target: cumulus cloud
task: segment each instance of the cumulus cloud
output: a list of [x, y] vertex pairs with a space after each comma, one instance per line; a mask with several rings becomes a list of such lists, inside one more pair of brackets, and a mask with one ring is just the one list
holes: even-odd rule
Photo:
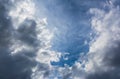
[[[1, 0], [0, 3], [0, 18], [1, 16], [0, 21], [0, 33], [1, 31], [0, 38], [0, 65], [1, 63], [0, 68], [0, 78], [3, 79], [9, 79], [9, 78], [13, 79], [11, 78], [16, 79], [23, 79], [21, 78], [25, 79], [30, 78], [31, 71], [30, 68], [31, 67], [36, 64], [33, 63], [35, 62], [29, 60], [25, 54], [18, 54], [14, 56], [11, 56], [11, 52], [10, 54], [11, 50], [9, 49], [11, 46], [12, 42], [11, 42], [14, 29], [13, 31], [13, 29], [11, 20], [9, 16], [8, 17], [9, 6], [11, 5], [10, 1], [6, 0]], [[24, 64], [29, 64], [27, 65]]]
[[111, 4], [107, 7], [109, 7], [109, 11], [106, 12], [106, 11], [99, 9], [91, 9], [90, 12], [95, 15], [94, 16], [91, 21], [92, 26], [96, 34], [96, 38], [94, 40], [91, 44], [90, 46], [90, 50], [88, 54], [89, 55], [90, 55], [88, 59], [88, 63], [86, 65], [86, 70], [90, 72], [93, 72], [88, 75], [88, 78], [91, 79], [102, 79], [106, 78], [111, 79], [119, 79], [120, 77], [119, 72], [120, 64], [119, 60], [120, 54], [119, 56], [120, 50], [120, 25], [119, 27], [120, 23], [120, 17], [119, 19], [120, 15], [119, 16], [120, 12], [119, 6], [115, 7], [114, 8], [113, 4]]
[[67, 71], [65, 67], [66, 74], [63, 75], [63, 79], [119, 79], [120, 77], [120, 43], [120, 10], [119, 6], [114, 6], [114, 3], [110, 2], [108, 6], [108, 2], [107, 5], [108, 10], [96, 8], [91, 8], [90, 11], [91, 15], [92, 13], [91, 24], [91, 28], [93, 29], [95, 36], [90, 43], [89, 53], [88, 51], [87, 55], [82, 56], [79, 61], [76, 62], [74, 66], [70, 67], [69, 66]]
[[108, 8], [107, 10], [103, 9], [93, 8], [90, 9], [90, 13], [92, 14], [91, 23], [91, 27], [93, 31], [95, 34], [95, 36], [90, 43], [89, 51], [86, 56], [86, 54], [81, 54], [79, 59], [74, 65], [70, 67], [66, 64], [65, 67], [52, 66], [50, 62], [53, 61], [59, 61], [59, 57], [62, 55], [58, 52], [53, 51], [55, 50], [50, 50], [51, 46], [51, 41], [54, 36], [54, 33], [48, 29], [47, 29], [46, 25], [48, 24], [47, 22], [47, 18], [39, 19], [40, 18], [36, 16], [36, 7], [33, 0], [0, 0], [0, 79], [119, 79], [120, 77], [120, 45], [120, 10], [119, 6], [114, 6], [114, 2], [113, 4], [112, 1], [109, 2], [104, 6]]
[[53, 34], [50, 30], [46, 28], [47, 20], [46, 18], [42, 19], [40, 19], [37, 17], [35, 17], [35, 10], [36, 10], [34, 2], [31, 0], [20, 0], [22, 1], [16, 0], [0, 0], [0, 79], [45, 79], [45, 77], [49, 77], [49, 73], [51, 69], [50, 61], [58, 61], [59, 59], [60, 54], [56, 53], [53, 51], [49, 50], [51, 46], [50, 44]]

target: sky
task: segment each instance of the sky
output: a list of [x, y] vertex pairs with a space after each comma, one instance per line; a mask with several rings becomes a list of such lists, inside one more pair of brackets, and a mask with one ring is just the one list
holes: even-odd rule
[[0, 0], [0, 79], [120, 79], [120, 0]]

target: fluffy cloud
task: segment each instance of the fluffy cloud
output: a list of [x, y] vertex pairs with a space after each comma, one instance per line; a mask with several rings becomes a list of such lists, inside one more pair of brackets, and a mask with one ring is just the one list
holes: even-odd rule
[[22, 1], [16, 0], [0, 0], [0, 79], [45, 79], [45, 77], [49, 77], [49, 73], [51, 70], [52, 69], [50, 63], [52, 61], [58, 61], [59, 59], [60, 54], [58, 54], [53, 51], [49, 50], [51, 46], [50, 43], [53, 33], [49, 30], [46, 28], [47, 20], [46, 18], [45, 18], [41, 20], [37, 17], [35, 17], [35, 11], [36, 9], [33, 1], [31, 0], [20, 0]]
[[[27, 55], [23, 54], [18, 54], [14, 56], [11, 56], [11, 50], [9, 49], [11, 46], [12, 42], [11, 42], [13, 37], [12, 37], [14, 29], [13, 31], [13, 29], [11, 20], [9, 16], [8, 17], [9, 6], [11, 5], [10, 1], [6, 0], [1, 0], [0, 3], [0, 18], [1, 16], [0, 21], [0, 65], [1, 63], [0, 68], [0, 78], [3, 79], [9, 79], [9, 78], [13, 79], [11, 78], [16, 79], [20, 79], [24, 78], [22, 79], [30, 78], [30, 76], [31, 72], [30, 67], [34, 66], [35, 64], [34, 62], [29, 60], [27, 57]], [[29, 65], [24, 65], [27, 64]]]
[[[91, 7], [90, 12], [92, 15], [91, 22], [91, 26], [95, 34], [95, 36], [90, 43], [89, 53], [88, 51], [87, 55], [81, 57], [80, 59], [81, 60], [77, 62], [76, 63], [75, 65], [71, 67], [65, 68], [66, 72], [66, 76], [64, 73], [63, 78], [64, 79], [119, 79], [120, 77], [120, 43], [120, 11], [119, 6], [114, 6], [114, 3], [110, 2], [108, 2], [106, 8], [109, 10], [100, 9], [96, 8], [92, 8]], [[82, 60], [82, 63], [80, 62]], [[66, 70], [67, 69], [69, 70]]]
[[43, 18], [42, 20], [35, 16], [36, 11], [36, 7], [33, 1], [31, 0], [0, 0], [0, 79], [60, 79], [108, 79], [119, 79], [120, 77], [120, 46], [120, 14], [120, 10], [119, 6], [114, 6], [114, 3], [110, 2], [109, 2], [104, 6], [108, 8], [107, 9], [107, 10], [95, 8], [90, 8], [90, 13], [92, 14], [91, 23], [92, 28], [95, 34], [95, 36], [90, 43], [90, 47], [89, 51], [86, 56], [81, 54], [80, 58], [71, 68], [67, 65], [64, 67], [53, 66], [49, 63], [52, 61], [59, 61], [60, 54], [59, 53], [52, 50], [50, 50], [51, 46], [51, 41], [54, 35], [54, 33], [48, 29], [47, 30], [46, 24], [47, 26], [47, 18]]
[[95, 15], [94, 16], [92, 19], [91, 23], [94, 30], [96, 34], [96, 37], [91, 44], [90, 48], [90, 52], [88, 54], [89, 56], [88, 61], [86, 65], [86, 70], [90, 72], [93, 72], [88, 75], [88, 77], [90, 79], [106, 79], [104, 78], [113, 79], [119, 79], [120, 77], [119, 73], [120, 71], [120, 61], [119, 63], [120, 54], [119, 56], [120, 50], [120, 25], [119, 27], [120, 23], [120, 17], [119, 19], [120, 15], [119, 16], [120, 12], [119, 6], [115, 7], [114, 8], [113, 4], [111, 4], [107, 7], [109, 7], [109, 11], [105, 11], [100, 9], [91, 9], [90, 12]]

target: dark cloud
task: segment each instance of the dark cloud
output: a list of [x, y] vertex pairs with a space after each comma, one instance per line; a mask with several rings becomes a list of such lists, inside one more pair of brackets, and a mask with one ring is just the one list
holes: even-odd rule
[[[11, 52], [9, 48], [11, 45], [12, 44], [11, 41], [13, 38], [14, 31], [12, 25], [12, 23], [9, 16], [8, 15], [9, 6], [7, 6], [11, 4], [9, 4], [9, 0], [0, 0], [0, 79], [31, 79], [31, 72], [32, 74], [31, 68], [36, 64], [34, 60], [30, 60], [29, 57], [30, 57], [27, 53], [26, 55], [26, 51], [21, 51], [21, 54], [17, 54], [12, 56], [11, 53]], [[30, 52], [28, 53], [32, 53], [34, 52]]]
[[[27, 19], [19, 26], [18, 30], [15, 30], [12, 25], [12, 21], [11, 20], [9, 15], [8, 17], [8, 12], [10, 8], [11, 5], [12, 7], [12, 4], [10, 4], [10, 0], [0, 0], [0, 79], [31, 79], [32, 72], [32, 68], [38, 65], [39, 63], [39, 67], [37, 68], [40, 68], [39, 71], [43, 71], [46, 70], [45, 75], [47, 76], [49, 75], [47, 67], [44, 68], [45, 65], [41, 63], [36, 62], [34, 58], [36, 55], [36, 48], [38, 45], [36, 37], [35, 29], [36, 27], [36, 23], [35, 21], [31, 19]], [[12, 50], [11, 52], [10, 47], [15, 43], [17, 43], [17, 41], [21, 41], [22, 44], [19, 45], [26, 45], [31, 46], [32, 50], [24, 49], [20, 51], [19, 51], [15, 54], [11, 54]], [[14, 48], [17, 49], [17, 48], [18, 47]], [[13, 40], [15, 41], [12, 41]]]
[[32, 61], [26, 56], [28, 55], [22, 54], [18, 54], [14, 56], [11, 56], [9, 53], [11, 52], [6, 49], [2, 51], [0, 50], [1, 51], [0, 54], [0, 65], [1, 63], [0, 68], [0, 78], [3, 79], [31, 79], [31, 75], [32, 73], [31, 68], [36, 64], [34, 60]]
[[105, 63], [106, 64], [112, 67], [114, 67], [118, 68], [116, 67], [120, 68], [120, 42], [115, 42], [114, 45], [115, 43], [116, 47], [110, 47], [108, 51], [105, 55], [104, 59], [103, 60]]
[[87, 75], [86, 79], [120, 79], [120, 69], [115, 69], [117, 70], [110, 70], [106, 72], [103, 72], [99, 71], [101, 72], [96, 72], [93, 74], [91, 74]]
[[11, 23], [9, 17], [7, 15], [8, 9], [7, 11], [6, 5], [9, 3], [6, 3], [6, 0], [4, 1], [5, 0], [1, 1], [0, 2], [0, 47], [3, 47], [8, 45], [10, 41], [11, 30], [12, 28], [11, 27]]
[[73, 73], [69, 73], [65, 75], [64, 74], [63, 79], [70, 79], [70, 78], [72, 74]]
[[35, 21], [30, 19], [26, 19], [19, 27], [17, 32], [18, 34], [18, 39], [25, 43], [29, 45], [35, 45], [36, 47], [38, 40], [37, 42], [36, 36], [37, 38], [35, 29], [36, 27], [36, 22]]
[[[117, 45], [117, 47], [114, 47], [114, 46], [107, 49], [108, 50], [105, 54], [103, 58], [102, 64], [104, 64], [103, 67], [97, 68], [95, 69], [96, 71], [94, 73], [90, 74], [87, 75], [86, 79], [120, 79], [120, 42], [116, 42], [118, 43], [113, 43]], [[102, 68], [102, 70], [100, 69]]]

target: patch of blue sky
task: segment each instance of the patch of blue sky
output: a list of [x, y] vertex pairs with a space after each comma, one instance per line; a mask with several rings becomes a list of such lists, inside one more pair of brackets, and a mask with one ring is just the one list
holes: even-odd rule
[[[78, 60], [80, 53], [87, 53], [89, 50], [89, 44], [85, 44], [85, 41], [90, 42], [91, 35], [90, 34], [92, 31], [90, 23], [90, 19], [91, 15], [89, 13], [89, 9], [92, 8], [102, 8], [103, 2], [110, 1], [108, 0], [41, 0], [37, 0], [38, 2], [39, 7], [42, 7], [41, 10], [42, 11], [37, 13], [43, 13], [38, 15], [43, 17], [43, 14], [45, 18], [46, 16], [48, 20], [48, 24], [47, 27], [52, 30], [53, 28], [57, 28], [57, 31], [55, 31], [55, 35], [52, 41], [52, 46], [51, 50], [57, 51], [62, 53], [64, 56], [61, 57], [59, 62], [51, 62], [52, 65], [64, 66], [64, 64], [71, 66]], [[64, 58], [64, 57], [68, 59], [66, 61]], [[69, 53], [65, 55], [64, 54], [64, 53]]]

